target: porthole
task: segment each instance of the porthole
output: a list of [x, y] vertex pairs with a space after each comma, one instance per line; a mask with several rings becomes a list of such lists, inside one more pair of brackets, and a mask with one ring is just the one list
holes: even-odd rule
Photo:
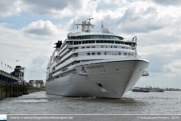
[[87, 55], [90, 55], [90, 53], [87, 53]]

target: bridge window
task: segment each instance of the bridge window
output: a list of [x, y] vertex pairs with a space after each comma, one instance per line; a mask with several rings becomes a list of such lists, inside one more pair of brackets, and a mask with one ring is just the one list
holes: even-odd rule
[[119, 55], [121, 55], [121, 52], [119, 52]]
[[108, 52], [104, 52], [104, 55], [108, 54], [106, 53]]
[[98, 39], [100, 37], [98, 36], [94, 36], [95, 39]]
[[94, 39], [93, 41], [82, 41], [82, 44], [95, 43]]
[[85, 39], [89, 39], [89, 36], [85, 36]]
[[115, 41], [116, 44], [120, 44], [122, 42], [118, 41]]
[[127, 53], [124, 53], [125, 56], [127, 56]]
[[72, 45], [73, 43], [73, 41], [67, 41], [68, 46], [69, 45]]
[[111, 39], [111, 37], [109, 36], [104, 36], [105, 39]]
[[74, 45], [81, 44], [81, 41], [74, 41]]

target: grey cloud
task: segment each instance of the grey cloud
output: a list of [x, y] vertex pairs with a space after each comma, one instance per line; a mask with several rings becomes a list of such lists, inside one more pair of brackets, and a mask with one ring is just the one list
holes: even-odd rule
[[147, 8], [146, 12], [145, 10], [144, 13], [145, 15], [150, 13], [154, 13], [152, 14], [156, 13], [156, 9], [152, 7], [148, 7], [150, 8]]
[[169, 57], [169, 56], [163, 54], [163, 55], [159, 53], [160, 54], [155, 55], [157, 54], [149, 54], [143, 57], [145, 58], [150, 61], [148, 62], [150, 63], [148, 67], [148, 71], [151, 72], [156, 73], [160, 72], [164, 72], [165, 71], [164, 68], [165, 65], [170, 63], [175, 60], [174, 59], [173, 57]]
[[168, 6], [171, 5], [176, 6], [180, 6], [181, 4], [181, 0], [151, 0], [154, 2], [160, 5]]
[[145, 16], [149, 14], [156, 14], [156, 9], [152, 7], [150, 7], [145, 10], [141, 11], [138, 13], [136, 13], [134, 8], [130, 8], [126, 10], [123, 16], [123, 17], [120, 18], [116, 20], [116, 24], [121, 26], [120, 27], [119, 29], [121, 32], [128, 33], [146, 33], [151, 31], [156, 30], [163, 28], [163, 25], [159, 23], [155, 20], [153, 19], [155, 18], [150, 17], [146, 19], [144, 19], [144, 15]]
[[155, 33], [157, 34], [153, 33], [155, 34], [144, 34], [140, 36], [139, 35], [138, 41], [139, 39], [142, 43], [141, 42], [142, 46], [158, 45], [162, 45], [166, 43], [168, 44], [172, 44], [174, 39], [174, 43], [178, 43], [180, 40], [180, 39], [174, 36], [169, 36], [168, 33], [161, 33], [163, 34], [157, 33], [159, 34]]
[[41, 79], [45, 80], [46, 76], [46, 70], [47, 66], [48, 58], [47, 56], [43, 56], [39, 55], [40, 56], [37, 56], [33, 58], [31, 66], [27, 67], [27, 73], [28, 71], [27, 77], [28, 79], [32, 79], [37, 80], [35, 79], [39, 80], [37, 79], [43, 80]]
[[32, 60], [32, 64], [34, 65], [43, 66], [48, 59], [48, 57], [44, 56], [38, 56]]
[[34, 14], [44, 15], [48, 14], [58, 18], [59, 17], [64, 16], [66, 15], [62, 15], [58, 14], [65, 10], [67, 10], [70, 12], [68, 13], [67, 13], [69, 16], [73, 13], [77, 11], [81, 8], [83, 7], [84, 1], [82, 0], [51, 0], [53, 1], [47, 0], [34, 0], [36, 1], [28, 0], [1, 0], [0, 3], [0, 16], [6, 17], [7, 16], [16, 15], [20, 13], [22, 11], [26, 11], [36, 13]]
[[[75, 11], [79, 9], [82, 5], [82, 1], [78, 0], [62, 0], [64, 1], [58, 0], [51, 0], [53, 1], [47, 0], [42, 0], [44, 1], [40, 0], [33, 1], [31, 0], [24, 0], [26, 1], [22, 1], [25, 6], [24, 6], [25, 8], [24, 9], [41, 15], [44, 14], [49, 14], [54, 13], [51, 11], [61, 11], [68, 7], [73, 11]], [[56, 16], [60, 16], [62, 15], [58, 15]]]
[[[164, 23], [159, 23], [155, 16], [157, 15], [157, 12], [155, 8], [151, 7], [150, 7], [145, 10], [144, 10], [137, 12], [136, 12], [135, 8], [128, 8], [125, 12], [122, 17], [117, 18], [113, 18], [109, 15], [108, 15], [103, 18], [104, 22], [104, 27], [106, 27], [110, 29], [112, 28], [113, 32], [120, 33], [132, 34], [135, 33], [147, 33], [151, 31], [162, 29], [165, 26]], [[97, 29], [101, 28], [99, 26], [101, 25], [98, 25], [98, 28], [96, 25], [96, 29]], [[148, 16], [147, 18], [143, 18], [146, 16]]]
[[[24, 36], [24, 33], [20, 30], [16, 30], [10, 29], [0, 25], [0, 34], [1, 38], [0, 45], [1, 45], [0, 50], [0, 60], [8, 64], [13, 68], [18, 64], [22, 66], [25, 67], [25, 80], [27, 81], [31, 79], [44, 79], [45, 81], [46, 73], [46, 69], [48, 57], [47, 55], [50, 55], [51, 47], [50, 42], [44, 41], [38, 41], [29, 37]], [[19, 60], [19, 62], [17, 63], [14, 61]]]
[[21, 8], [20, 4], [22, 4], [17, 0], [1, 0], [0, 3], [0, 16], [4, 17], [18, 14], [21, 12]]
[[[135, 13], [135, 9], [134, 8], [130, 8], [126, 10], [123, 16], [124, 17], [122, 17], [118, 20], [121, 21], [123, 23], [133, 21], [139, 20], [141, 18]], [[117, 23], [118, 23], [118, 22], [117, 21]]]
[[46, 35], [44, 36], [51, 36], [52, 35], [52, 31], [47, 28], [40, 29], [36, 28], [38, 29], [28, 29], [24, 31], [27, 33], [37, 35], [42, 36]]
[[125, 24], [121, 24], [120, 27], [120, 32], [127, 33], [131, 33], [129, 34], [134, 33], [146, 33], [151, 31], [160, 29], [164, 27], [165, 26], [160, 25], [156, 23], [151, 22], [153, 21], [146, 20], [148, 21], [137, 21]]

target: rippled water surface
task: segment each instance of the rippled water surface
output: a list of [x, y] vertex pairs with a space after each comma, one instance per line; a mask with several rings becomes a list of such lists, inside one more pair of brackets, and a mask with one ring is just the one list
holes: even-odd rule
[[13, 114], [180, 114], [181, 112], [181, 92], [171, 92], [173, 91], [167, 92], [151, 92], [147, 93], [137, 92], [133, 92], [129, 91], [124, 95], [122, 99], [109, 99], [87, 98], [76, 98], [64, 97], [52, 95], [48, 95], [44, 92], [38, 92], [23, 96], [15, 98], [6, 98], [2, 100], [0, 100], [0, 114], [8, 114], [6, 113]]

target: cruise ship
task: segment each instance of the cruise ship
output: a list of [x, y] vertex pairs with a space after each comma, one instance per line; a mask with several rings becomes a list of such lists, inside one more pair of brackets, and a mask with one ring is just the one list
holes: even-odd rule
[[150, 74], [146, 71], [145, 71], [149, 64], [149, 62], [141, 57], [137, 52], [137, 37], [130, 38], [130, 39], [119, 36], [111, 32], [107, 28], [103, 28], [103, 22], [101, 26], [100, 31], [90, 31], [95, 26], [91, 22], [91, 18], [86, 20], [82, 21], [82, 24], [75, 24], [77, 27], [81, 25], [81, 31], [67, 33], [67, 38], [63, 41], [65, 42], [59, 41], [56, 44], [55, 49], [50, 59], [47, 67], [46, 78], [46, 93], [49, 94], [64, 96], [69, 97], [86, 97], [109, 98], [121, 98], [125, 93], [131, 89], [140, 78], [142, 76], [147, 76]]

